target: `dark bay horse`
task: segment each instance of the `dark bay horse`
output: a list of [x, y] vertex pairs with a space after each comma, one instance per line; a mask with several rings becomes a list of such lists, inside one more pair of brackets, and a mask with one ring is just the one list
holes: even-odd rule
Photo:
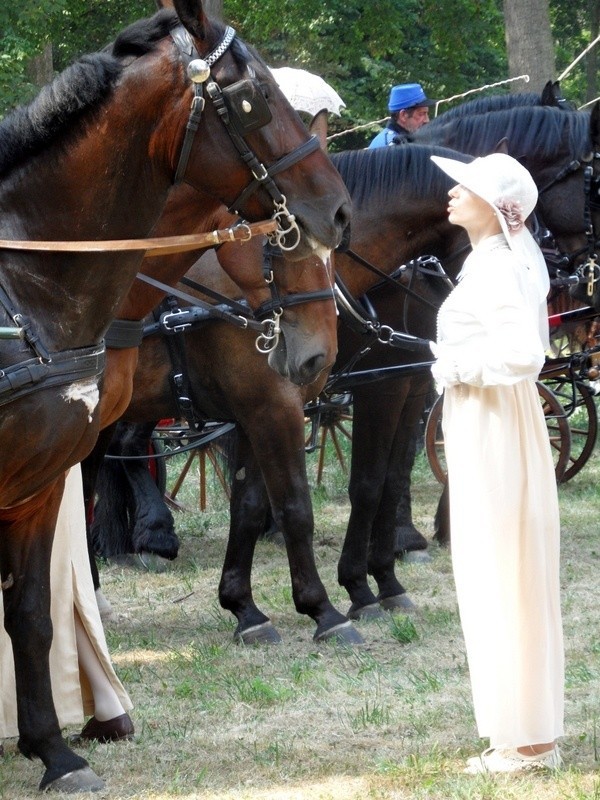
[[[1, 385], [0, 430], [0, 564], [6, 625], [14, 650], [21, 753], [40, 757], [46, 768], [40, 788], [63, 788], [62, 776], [80, 777], [79, 788], [97, 787], [100, 783], [83, 758], [73, 754], [61, 737], [52, 699], [48, 661], [52, 630], [49, 614], [49, 561], [65, 470], [90, 452], [98, 432], [98, 387], [104, 359], [103, 336], [140, 266], [143, 250], [108, 252], [103, 245], [81, 253], [82, 242], [147, 237], [162, 211], [173, 183], [181, 180], [229, 205], [251, 221], [275, 215], [284, 246], [298, 245], [293, 257], [326, 252], [337, 245], [350, 215], [346, 188], [324, 154], [314, 147], [303, 124], [279, 90], [266, 65], [226, 26], [206, 18], [200, 0], [177, 0], [174, 10], [165, 10], [126, 29], [110, 51], [81, 58], [44, 89], [33, 103], [14, 112], [0, 124], [0, 269]], [[28, 425], [28, 448], [22, 448], [22, 426]], [[79, 242], [72, 252], [54, 242]]]
[[[296, 608], [317, 621], [317, 639], [324, 634], [323, 615], [315, 600], [321, 597], [321, 584], [308, 577], [306, 564], [312, 564], [312, 541], [313, 521], [304, 450], [304, 403], [319, 393], [324, 379], [307, 387], [297, 387], [272, 372], [253, 348], [250, 335], [215, 320], [184, 336], [193, 403], [208, 416], [238, 421], [240, 436], [232, 489], [230, 534], [219, 591], [220, 603], [238, 618], [236, 637], [246, 641], [279, 638], [267, 616], [255, 605], [251, 588], [251, 570], [254, 548], [271, 504], [275, 522], [284, 535], [290, 563]], [[449, 182], [430, 160], [432, 149], [414, 146], [350, 152], [332, 157], [349, 189], [353, 201], [352, 248], [388, 274], [414, 256], [427, 252], [444, 259], [460, 249], [465, 237], [461, 229], [449, 224], [446, 211]], [[150, 336], [142, 342], [132, 401], [123, 418], [132, 422], [149, 421], [151, 425], [161, 418], [179, 415], [169, 384], [170, 362], [164, 337]], [[399, 328], [407, 325], [429, 338], [433, 335], [437, 307], [448, 287], [444, 281], [422, 274], [413, 277], [408, 269], [388, 291], [397, 310]], [[370, 550], [371, 523], [363, 519], [354, 529], [360, 532], [359, 541], [350, 546], [365, 552], [352, 559], [352, 570], [346, 555], [339, 571], [354, 606], [371, 605], [375, 598], [361, 599], [369, 568], [381, 583], [380, 601], [387, 607], [406, 607], [405, 590], [394, 577], [394, 553], [391, 547], [391, 565], [380, 570], [366, 558]], [[353, 296], [359, 297], [380, 279], [342, 254], [336, 254], [336, 267]], [[395, 364], [431, 358], [428, 349], [418, 354], [395, 349], [390, 357]], [[372, 340], [366, 332], [357, 336], [359, 348]], [[407, 302], [407, 290], [428, 300]], [[148, 509], [146, 494], [133, 503]], [[339, 331], [340, 342], [350, 334], [342, 325]], [[102, 521], [113, 510], [109, 507], [101, 513]], [[429, 383], [427, 368], [420, 377]], [[206, 267], [201, 277], [206, 284]], [[347, 361], [338, 360], [341, 369]], [[105, 491], [104, 498], [115, 496]]]
[[600, 171], [600, 157], [597, 152], [600, 141], [600, 108], [597, 102], [591, 112], [581, 111], [572, 112], [552, 107], [516, 107], [479, 114], [460, 116], [423, 127], [413, 135], [413, 142], [449, 147], [474, 156], [486, 155], [496, 150], [500, 142], [504, 141], [507, 152], [522, 162], [532, 175], [538, 187], [539, 199], [535, 212], [536, 217], [552, 234], [560, 250], [572, 268], [589, 254], [596, 251], [600, 231], [598, 215], [597, 182]]

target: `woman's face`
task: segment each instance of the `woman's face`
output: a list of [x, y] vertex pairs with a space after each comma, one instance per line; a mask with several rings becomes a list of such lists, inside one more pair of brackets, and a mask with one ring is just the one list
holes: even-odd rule
[[449, 191], [450, 200], [448, 207], [449, 221], [454, 224], [459, 225], [469, 230], [479, 228], [484, 221], [490, 220], [491, 215], [495, 218], [495, 213], [489, 204], [481, 198], [459, 183]]

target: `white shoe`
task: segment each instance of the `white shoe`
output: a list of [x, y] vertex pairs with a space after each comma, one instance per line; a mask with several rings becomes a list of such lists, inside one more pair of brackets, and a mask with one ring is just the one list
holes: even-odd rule
[[529, 756], [519, 753], [516, 748], [490, 748], [484, 751], [480, 756], [467, 759], [467, 766], [464, 772], [469, 774], [490, 773], [510, 773], [541, 769], [556, 769], [563, 765], [558, 746], [544, 753]]

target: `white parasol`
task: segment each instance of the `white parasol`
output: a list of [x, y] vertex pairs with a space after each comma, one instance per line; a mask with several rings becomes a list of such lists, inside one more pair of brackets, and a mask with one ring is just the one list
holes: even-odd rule
[[302, 111], [313, 116], [323, 109], [340, 116], [340, 108], [346, 108], [345, 103], [333, 88], [319, 76], [302, 69], [285, 67], [281, 68], [272, 68], [271, 70], [280, 88], [292, 106], [298, 111]]

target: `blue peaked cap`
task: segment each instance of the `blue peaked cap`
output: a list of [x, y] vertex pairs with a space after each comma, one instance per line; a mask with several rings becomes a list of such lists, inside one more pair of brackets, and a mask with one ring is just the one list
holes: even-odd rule
[[430, 106], [435, 104], [435, 101], [429, 100], [426, 96], [420, 84], [416, 83], [395, 85], [391, 90], [387, 109], [391, 112], [422, 106]]

